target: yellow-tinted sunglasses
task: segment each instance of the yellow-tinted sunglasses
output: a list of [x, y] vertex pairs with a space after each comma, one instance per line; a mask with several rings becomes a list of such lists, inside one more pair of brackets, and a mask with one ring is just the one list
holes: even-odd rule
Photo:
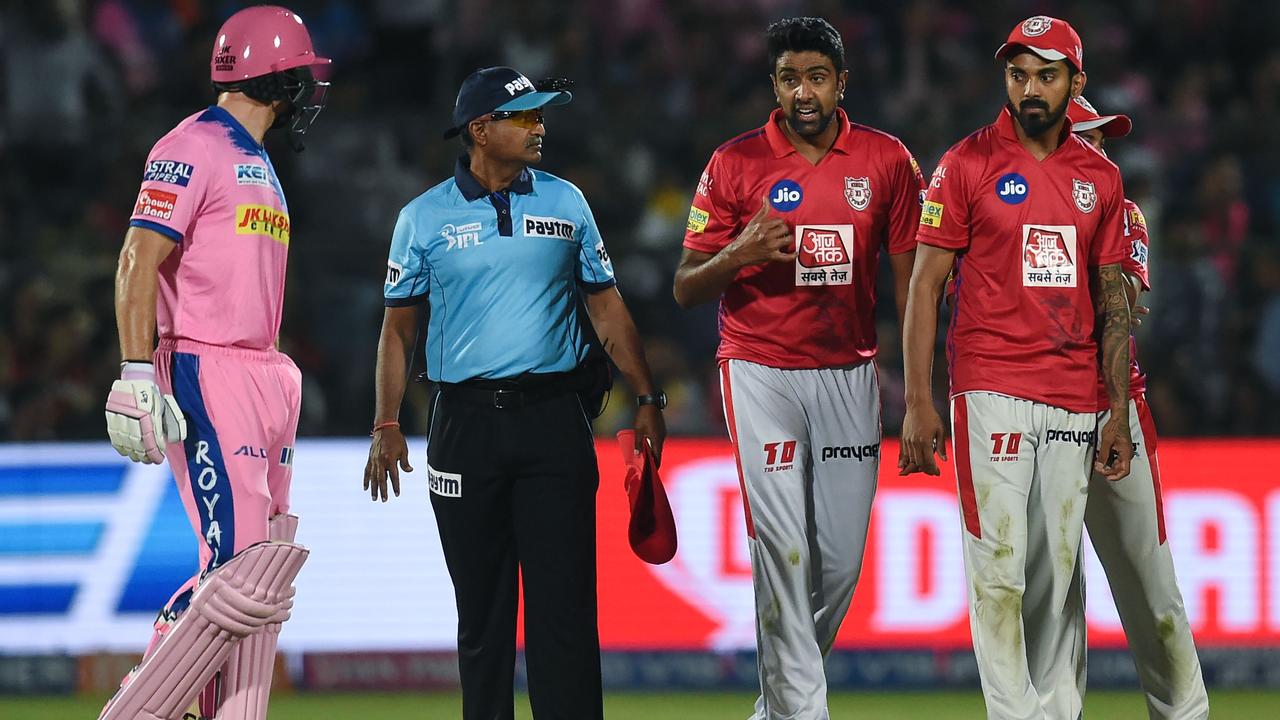
[[526, 129], [532, 129], [539, 125], [544, 123], [544, 112], [540, 107], [535, 109], [504, 111], [494, 111], [481, 120], [495, 121], [510, 120], [515, 126]]

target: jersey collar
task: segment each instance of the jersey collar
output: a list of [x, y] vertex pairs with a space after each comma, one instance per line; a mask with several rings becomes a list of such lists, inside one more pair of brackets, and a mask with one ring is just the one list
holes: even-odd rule
[[[469, 155], [460, 155], [455, 164], [454, 179], [461, 193], [468, 202], [474, 201], [488, 196], [492, 194], [471, 173], [469, 169]], [[519, 176], [505, 189], [518, 194], [531, 194], [533, 190], [532, 172], [526, 167], [521, 172]]]
[[[778, 124], [784, 121], [784, 115], [781, 108], [776, 108], [771, 114], [764, 130], [767, 140], [776, 158], [782, 158], [797, 151]], [[846, 155], [851, 153], [853, 143], [852, 139], [851, 124], [843, 108], [837, 107], [835, 116], [831, 122], [837, 123], [838, 131], [837, 137], [831, 149]]]
[[227, 127], [232, 134], [232, 141], [239, 148], [248, 152], [261, 154], [264, 148], [233, 115], [220, 106], [212, 105], [200, 116], [199, 120], [217, 122]]

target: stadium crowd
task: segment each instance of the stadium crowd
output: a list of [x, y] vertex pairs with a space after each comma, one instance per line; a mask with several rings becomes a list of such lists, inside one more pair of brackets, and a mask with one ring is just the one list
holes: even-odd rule
[[[666, 418], [673, 434], [723, 434], [715, 367], [716, 308], [679, 311], [670, 293], [690, 199], [705, 161], [723, 139], [760, 125], [773, 105], [762, 39], [767, 22], [786, 15], [821, 14], [843, 33], [851, 76], [844, 104], [852, 119], [894, 133], [914, 152], [927, 176], [946, 147], [994, 117], [1003, 100], [998, 63], [990, 56], [1015, 21], [1036, 12], [1069, 18], [1084, 38], [1089, 99], [1104, 113], [1130, 114], [1136, 131], [1108, 148], [1152, 229], [1152, 312], [1139, 330], [1140, 358], [1150, 377], [1148, 396], [1163, 435], [1266, 435], [1280, 429], [1280, 279], [1280, 4], [1225, 0], [1170, 0], [851, 3], [780, 0], [466, 0], [292, 0], [323, 53], [334, 58], [331, 96], [301, 155], [267, 142], [290, 202], [292, 241], [282, 345], [304, 371], [303, 435], [350, 435], [368, 432], [386, 250], [397, 212], [408, 200], [448, 176], [460, 145], [442, 140], [460, 78], [481, 65], [510, 64], [530, 77], [563, 76], [576, 80], [574, 104], [548, 111], [544, 168], [580, 185], [593, 207], [658, 380], [672, 399]], [[106, 440], [101, 401], [119, 372], [112, 289], [116, 259], [150, 144], [182, 118], [210, 102], [207, 41], [221, 21], [246, 3], [214, 0], [54, 0], [3, 5], [0, 23], [0, 441]], [[897, 431], [903, 413], [900, 346], [887, 274], [880, 283], [880, 361], [887, 435]], [[416, 385], [403, 418], [407, 430], [422, 432], [427, 389]], [[607, 433], [631, 418], [620, 391], [596, 426]]]

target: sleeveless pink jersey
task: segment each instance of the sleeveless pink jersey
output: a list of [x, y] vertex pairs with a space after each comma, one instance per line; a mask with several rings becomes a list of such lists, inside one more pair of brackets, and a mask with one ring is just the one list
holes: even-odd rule
[[213, 345], [258, 349], [274, 349], [281, 321], [290, 228], [289, 215], [280, 183], [264, 148], [226, 110], [213, 106], [185, 119], [156, 143], [148, 157], [143, 180], [130, 225], [155, 230], [179, 244], [160, 266], [156, 323], [162, 340], [192, 340]]

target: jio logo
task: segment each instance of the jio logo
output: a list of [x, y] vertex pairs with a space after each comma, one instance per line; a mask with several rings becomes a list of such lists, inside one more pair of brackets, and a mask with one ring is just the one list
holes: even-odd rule
[[797, 208], [802, 202], [803, 193], [799, 184], [789, 179], [783, 179], [774, 184], [769, 191], [769, 201], [773, 208], [779, 211], [788, 212]]
[[1008, 173], [998, 179], [996, 185], [996, 191], [999, 198], [1007, 204], [1015, 205], [1023, 202], [1027, 197], [1029, 186], [1027, 180], [1021, 175], [1017, 173]]

